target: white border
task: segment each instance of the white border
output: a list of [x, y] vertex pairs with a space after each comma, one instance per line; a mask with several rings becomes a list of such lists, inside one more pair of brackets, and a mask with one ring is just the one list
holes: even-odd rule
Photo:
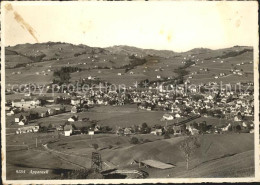
[[[149, 3], [147, 2], [95, 2], [91, 1], [85, 2], [64, 2], [50, 1], [46, 2], [38, 1], [30, 1], [20, 2], [14, 1], [16, 2], [1, 2], [1, 46], [2, 50], [1, 55], [2, 60], [1, 65], [1, 99], [2, 97], [1, 106], [1, 114], [2, 132], [1, 136], [2, 152], [2, 176], [3, 184], [42, 184], [46, 183], [51, 184], [86, 184], [91, 183], [98, 184], [103, 183], [108, 184], [128, 183], [126, 184], [133, 183], [181, 183], [216, 182], [255, 182], [260, 180], [260, 176], [259, 169], [260, 169], [259, 162], [259, 103], [259, 75], [258, 71], [259, 61], [259, 50], [258, 46], [259, 40], [258, 34], [255, 35], [254, 52], [254, 99], [255, 113], [254, 117], [255, 129], [254, 137], [255, 147], [255, 177], [245, 178], [169, 178], [159, 179], [161, 178], [153, 179], [104, 179], [69, 180], [6, 180], [6, 157], [5, 159], [6, 153], [5, 146], [6, 148], [5, 135], [5, 109], [2, 107], [5, 107], [5, 56], [4, 46], [5, 40], [4, 36], [5, 32], [4, 25], [5, 27], [5, 9], [3, 8], [7, 3], [13, 4], [17, 4], [25, 6], [31, 4], [29, 5], [34, 5], [49, 4], [56, 5], [61, 4], [72, 5], [76, 3], [105, 3], [110, 5], [114, 5], [118, 3], [133, 3], [137, 4], [144, 3]], [[193, 2], [196, 3], [212, 3], [210, 2]], [[257, 7], [259, 8], [257, 1], [254, 1]], [[246, 3], [251, 1], [240, 2], [238, 3]], [[236, 1], [232, 1], [232, 3], [237, 3]], [[151, 3], [159, 3], [157, 2], [148, 2]], [[170, 3], [168, 2], [161, 2], [164, 3]]]

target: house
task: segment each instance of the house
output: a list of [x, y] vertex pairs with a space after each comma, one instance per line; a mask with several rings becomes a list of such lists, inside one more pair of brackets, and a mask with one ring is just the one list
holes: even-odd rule
[[23, 116], [21, 114], [19, 117], [15, 117], [15, 123], [19, 123], [23, 118]]
[[238, 115], [234, 117], [234, 121], [238, 122], [236, 121], [242, 121], [242, 117]]
[[5, 106], [5, 110], [8, 111], [12, 110], [11, 109], [11, 107], [9, 106]]
[[163, 132], [162, 128], [158, 129], [155, 130], [156, 135], [157, 135], [161, 136]]
[[31, 101], [31, 105], [34, 106], [40, 106], [41, 102], [41, 101], [36, 98], [35, 98]]
[[62, 125], [58, 125], [60, 126], [56, 126], [56, 130], [59, 131], [63, 131], [64, 129]]
[[199, 134], [199, 130], [198, 130], [192, 126], [190, 125], [189, 124], [188, 129], [192, 136], [193, 135], [198, 135]]
[[49, 103], [54, 103], [54, 99], [47, 99], [45, 100]]
[[173, 126], [174, 135], [181, 135], [182, 134], [182, 130], [181, 126]]
[[54, 109], [48, 109], [47, 111], [48, 113], [47, 114], [51, 116], [56, 114], [56, 110]]
[[10, 112], [12, 115], [17, 114], [21, 112], [20, 109], [16, 108], [12, 109]]
[[11, 116], [14, 115], [10, 112], [12, 111], [6, 113], [7, 116]]
[[128, 127], [124, 129], [124, 135], [130, 135], [134, 132], [132, 132], [132, 128], [130, 127]]
[[176, 118], [180, 118], [181, 116], [181, 115], [177, 113], [177, 115], [176, 113], [174, 117]]
[[32, 93], [25, 93], [24, 96], [28, 97], [32, 96]]
[[163, 129], [162, 128], [158, 128], [153, 130], [152, 129], [151, 134], [161, 136], [163, 132]]
[[88, 134], [89, 135], [94, 135], [95, 133], [95, 131], [91, 129], [89, 129]]
[[242, 124], [243, 127], [247, 128], [248, 126], [244, 121]]
[[73, 133], [73, 129], [72, 125], [65, 125], [64, 128], [64, 134], [65, 136], [69, 136]]
[[165, 120], [173, 120], [174, 118], [172, 115], [168, 114], [164, 114], [162, 119]]
[[72, 98], [71, 101], [71, 105], [75, 105], [73, 106], [77, 105], [81, 103], [81, 99]]
[[116, 131], [116, 134], [121, 136], [124, 135], [124, 129], [120, 128]]
[[69, 122], [74, 122], [78, 120], [78, 116], [76, 115], [73, 116], [68, 119]]
[[49, 114], [47, 110], [46, 109], [44, 110], [39, 110], [37, 111], [39, 115], [39, 117], [43, 118], [48, 116]]
[[23, 99], [19, 100], [13, 100], [12, 103], [12, 107], [29, 107], [31, 105], [31, 101], [26, 99]]
[[74, 114], [79, 112], [79, 107], [75, 106], [74, 105], [71, 109], [71, 113], [75, 113]]
[[37, 125], [33, 125], [35, 126], [28, 126], [20, 128], [18, 128], [18, 131], [17, 129], [16, 134], [19, 134], [33, 132], [38, 132], [39, 130], [39, 126]]
[[231, 126], [230, 122], [227, 126], [222, 128], [222, 131], [228, 131]]
[[18, 124], [18, 125], [23, 126], [27, 124], [29, 122], [27, 121], [23, 119], [24, 120], [19, 121]]
[[101, 130], [101, 126], [99, 125], [95, 125], [94, 130], [95, 132], [99, 132]]

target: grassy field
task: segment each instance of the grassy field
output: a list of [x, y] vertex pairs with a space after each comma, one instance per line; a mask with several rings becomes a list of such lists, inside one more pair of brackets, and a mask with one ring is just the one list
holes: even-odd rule
[[[185, 60], [190, 58], [198, 64], [187, 69], [191, 72], [198, 72], [200, 68], [208, 68], [209, 71], [204, 78], [200, 75], [195, 75], [191, 82], [197, 83], [201, 82], [205, 83], [213, 80], [217, 81], [221, 80], [213, 77], [221, 72], [227, 72], [232, 68], [242, 69], [245, 72], [251, 73], [251, 75], [239, 77], [230, 76], [220, 79], [226, 82], [234, 82], [239, 80], [248, 81], [252, 81], [253, 64], [248, 63], [253, 61], [253, 52], [249, 51], [250, 47], [236, 47], [213, 50], [198, 48], [187, 52], [179, 53], [175, 53], [171, 51], [153, 51], [130, 47], [125, 50], [124, 46], [119, 46], [115, 48], [93, 48], [86, 46], [79, 46], [63, 43], [44, 43], [32, 45], [27, 44], [8, 47], [8, 52], [6, 56], [6, 67], [12, 67], [18, 64], [26, 64], [31, 63], [30, 66], [14, 68], [15, 69], [6, 69], [6, 84], [12, 84], [31, 83], [46, 84], [51, 82], [53, 71], [64, 66], [72, 66], [81, 68], [84, 71], [73, 73], [71, 81], [79, 80], [79, 77], [86, 78], [90, 75], [115, 84], [120, 84], [133, 85], [133, 82], [147, 79], [155, 81], [158, 75], [166, 78], [175, 76], [174, 70], [183, 65]], [[136, 66], [131, 70], [134, 74], [125, 73], [126, 66], [130, 64], [132, 54], [137, 54], [142, 57], [146, 58], [147, 62], [141, 65]], [[221, 58], [231, 52], [240, 52], [244, 50], [248, 50], [244, 53], [233, 56]], [[34, 59], [35, 56], [44, 56], [39, 61]], [[21, 72], [21, 74], [13, 74], [13, 72]], [[117, 73], [121, 73], [121, 76], [117, 76]], [[156, 56], [148, 55], [152, 53]], [[48, 75], [43, 75], [43, 71]], [[103, 69], [95, 69], [98, 67]], [[48, 72], [48, 69], [53, 70]], [[40, 73], [38, 76], [36, 72]]]
[[[178, 121], [184, 120], [187, 118], [180, 118], [168, 121], [161, 121], [161, 119], [166, 112], [160, 111], [156, 111], [138, 110], [136, 104], [131, 105], [117, 106], [97, 106], [93, 108], [86, 112], [81, 112], [77, 114], [80, 120], [84, 118], [88, 118], [91, 120], [96, 120], [100, 126], [108, 126], [115, 130], [119, 127], [131, 127], [135, 125], [140, 125], [145, 122], [148, 126], [161, 125], [163, 126], [175, 123]], [[74, 114], [70, 112], [60, 114], [31, 121], [30, 120], [30, 124], [40, 124], [43, 126], [47, 126], [51, 124], [55, 126], [63, 125], [70, 117], [74, 115]], [[221, 119], [210, 117], [200, 117], [200, 118], [193, 120], [187, 124], [193, 123], [194, 121], [198, 123], [204, 121], [208, 124], [215, 126], [216, 125], [222, 125], [231, 122], [225, 119]], [[14, 116], [7, 116], [6, 123], [7, 128], [18, 128], [17, 124], [12, 124], [14, 121]], [[81, 128], [81, 127], [89, 125], [89, 122], [81, 121], [73, 122], [77, 128]], [[15, 132], [15, 130], [9, 129], [7, 133]], [[66, 110], [70, 109], [69, 105]]]
[[[7, 136], [7, 163], [8, 169], [7, 173], [10, 174], [16, 169], [46, 169], [50, 169], [48, 178], [57, 178], [57, 169], [77, 169], [81, 166], [90, 167], [90, 160], [91, 154], [94, 150], [92, 144], [96, 143], [99, 147], [98, 149], [102, 156], [102, 160], [110, 163], [120, 169], [131, 168], [137, 168], [130, 163], [136, 160], [141, 160], [152, 159], [176, 165], [175, 169], [161, 170], [150, 168], [143, 168], [150, 174], [148, 178], [190, 177], [226, 177], [253, 176], [254, 169], [253, 134], [211, 134], [199, 136], [200, 146], [195, 152], [191, 159], [189, 172], [186, 172], [184, 158], [179, 149], [179, 143], [186, 137], [174, 137], [169, 139], [165, 139], [161, 136], [147, 135], [135, 135], [140, 140], [150, 140], [142, 144], [133, 145], [129, 142], [131, 137], [123, 136], [117, 136], [113, 134], [99, 134], [92, 137], [88, 135], [77, 135], [69, 137], [60, 136], [60, 138], [54, 133], [47, 134], [35, 134], [13, 135]], [[47, 153], [41, 145], [48, 142], [48, 148], [55, 151]], [[25, 179], [30, 178], [30, 174], [21, 176], [20, 174], [11, 177]], [[11, 145], [29, 145], [29, 151], [21, 147]], [[35, 147], [35, 142], [36, 136], [38, 139], [38, 148]], [[42, 179], [46, 179], [47, 177], [43, 175], [36, 177]]]

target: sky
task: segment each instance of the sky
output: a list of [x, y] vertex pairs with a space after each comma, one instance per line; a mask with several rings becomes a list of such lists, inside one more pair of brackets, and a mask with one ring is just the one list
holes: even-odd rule
[[244, 45], [251, 46], [255, 44], [258, 31], [257, 24], [257, 2], [237, 2], [233, 1], [229, 2], [180, 2], [176, 1], [174, 2], [61, 2], [6, 2], [2, 8], [2, 13], [4, 10], [4, 37], [3, 42], [7, 45], [14, 45], [26, 43], [46, 42], [50, 41], [59, 42], [64, 42], [76, 44], [84, 44], [89, 46], [106, 47], [117, 45], [126, 45], [149, 49], [162, 49], [171, 50], [179, 52], [201, 47], [206, 48], [214, 49], [230, 47], [236, 45]]

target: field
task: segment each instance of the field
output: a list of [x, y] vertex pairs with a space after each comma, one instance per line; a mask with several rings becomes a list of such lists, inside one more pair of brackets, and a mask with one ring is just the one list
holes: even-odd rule
[[[175, 137], [168, 139], [164, 139], [160, 136], [148, 135], [136, 135], [140, 139], [149, 139], [149, 142], [135, 145], [129, 143], [130, 137], [122, 136], [100, 134], [93, 137], [86, 135], [76, 135], [68, 138], [64, 137], [58, 139], [57, 136], [53, 135], [55, 142], [49, 142], [48, 147], [50, 150], [48, 154], [40, 144], [35, 149], [35, 135], [29, 134], [21, 139], [25, 140], [25, 144], [29, 144], [31, 149], [27, 150], [19, 150], [7, 149], [7, 159], [8, 169], [7, 173], [12, 173], [17, 166], [21, 169], [49, 169], [49, 173], [48, 178], [53, 178], [57, 177], [57, 172], [61, 169], [77, 169], [83, 167], [89, 168], [91, 154], [94, 150], [91, 144], [96, 143], [99, 147], [98, 149], [102, 157], [102, 161], [119, 169], [138, 169], [138, 165], [130, 165], [134, 160], [139, 161], [148, 159], [152, 159], [176, 165], [174, 169], [161, 170], [150, 168], [140, 168], [149, 173], [149, 178], [192, 177], [241, 177], [254, 175], [254, 155], [253, 134], [228, 134], [218, 135], [214, 134], [202, 135], [198, 138], [201, 146], [197, 149], [192, 157], [190, 164], [190, 168], [187, 172], [185, 168], [184, 158], [179, 149], [179, 143], [186, 137]], [[16, 146], [22, 142], [19, 135], [8, 136], [8, 145], [12, 145], [11, 140], [17, 141]], [[47, 137], [51, 139], [50, 135], [42, 135], [41, 144], [48, 142]], [[30, 175], [21, 177], [18, 173], [14, 178], [31, 178]], [[42, 179], [47, 179], [43, 174], [36, 177]]]
[[[166, 112], [160, 111], [156, 111], [138, 110], [136, 104], [131, 105], [117, 106], [96, 106], [88, 111], [76, 113], [78, 114], [80, 120], [84, 118], [88, 118], [91, 120], [96, 120], [100, 126], [108, 126], [115, 130], [119, 127], [131, 127], [134, 125], [140, 125], [143, 123], [147, 123], [148, 126], [160, 125], [164, 126], [167, 124], [172, 124], [178, 121], [184, 120], [187, 118], [178, 118], [173, 120], [167, 121], [161, 121], [161, 119]], [[74, 115], [74, 114], [70, 112], [66, 112], [61, 114], [30, 121], [30, 124], [40, 124], [43, 126], [47, 126], [51, 124], [55, 126], [63, 125], [70, 117]], [[192, 123], [195, 121], [198, 123], [204, 121], [214, 126], [217, 125], [222, 125], [230, 122], [225, 119], [220, 120], [216, 118], [210, 117], [201, 117], [186, 124]], [[7, 120], [6, 122], [9, 129], [6, 133], [15, 132], [10, 128], [16, 128], [20, 126], [10, 125], [14, 120], [14, 116], [7, 116]], [[76, 127], [80, 128], [89, 124], [88, 122], [82, 121], [76, 121], [74, 123]], [[69, 107], [66, 109], [69, 110]]]

